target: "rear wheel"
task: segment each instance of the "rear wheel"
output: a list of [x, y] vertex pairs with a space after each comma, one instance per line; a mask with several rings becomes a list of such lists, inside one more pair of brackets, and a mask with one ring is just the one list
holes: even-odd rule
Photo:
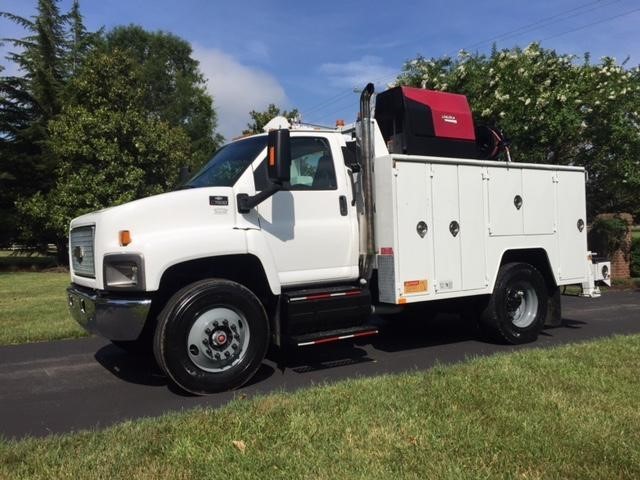
[[196, 394], [207, 394], [239, 387], [251, 378], [259, 368], [268, 348], [269, 328], [265, 311], [260, 301], [250, 290], [234, 282], [218, 279], [208, 279], [191, 284], [174, 294], [164, 308], [159, 317], [154, 339], [154, 353], [159, 364], [173, 382], [186, 391]]
[[520, 344], [535, 341], [544, 325], [547, 312], [548, 298], [547, 289], [543, 277], [537, 269], [527, 263], [509, 263], [502, 266], [499, 271], [494, 290], [480, 318], [480, 324], [483, 331], [495, 339], [512, 344]]

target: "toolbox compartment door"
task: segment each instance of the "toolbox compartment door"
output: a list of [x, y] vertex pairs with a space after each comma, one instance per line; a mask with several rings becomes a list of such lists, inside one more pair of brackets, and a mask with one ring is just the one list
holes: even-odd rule
[[585, 178], [583, 172], [557, 171], [558, 181], [557, 185], [558, 193], [558, 208], [559, 269], [559, 277], [562, 282], [571, 279], [581, 280], [586, 276], [588, 263], [586, 256], [587, 249], [586, 226], [580, 232], [577, 222], [581, 219], [586, 224], [585, 195]]
[[489, 231], [491, 236], [520, 235], [524, 234], [523, 213], [523, 209], [516, 206], [516, 197], [523, 197], [522, 180], [522, 171], [520, 168], [498, 167], [488, 167], [489, 216]]

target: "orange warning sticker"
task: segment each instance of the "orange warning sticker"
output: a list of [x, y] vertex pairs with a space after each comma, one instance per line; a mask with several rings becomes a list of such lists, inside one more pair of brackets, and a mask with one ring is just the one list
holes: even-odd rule
[[428, 287], [428, 282], [425, 278], [425, 280], [421, 280], [405, 281], [404, 284], [404, 293], [406, 294], [415, 293], [426, 292]]

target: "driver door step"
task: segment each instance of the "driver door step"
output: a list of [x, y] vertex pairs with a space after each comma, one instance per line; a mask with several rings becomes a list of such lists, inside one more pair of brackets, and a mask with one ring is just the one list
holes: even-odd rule
[[[361, 328], [367, 323], [371, 313], [371, 296], [368, 289], [355, 287], [351, 285], [309, 289], [304, 289], [283, 292], [281, 297], [282, 305], [281, 317], [282, 325], [282, 331], [285, 337], [294, 338], [311, 335], [315, 338], [331, 336], [326, 332], [339, 332], [343, 330], [348, 331]], [[332, 335], [339, 336], [340, 332]]]
[[378, 334], [378, 328], [368, 325], [364, 325], [362, 326], [340, 329], [290, 337], [291, 342], [299, 347], [322, 344], [326, 343], [375, 335]]

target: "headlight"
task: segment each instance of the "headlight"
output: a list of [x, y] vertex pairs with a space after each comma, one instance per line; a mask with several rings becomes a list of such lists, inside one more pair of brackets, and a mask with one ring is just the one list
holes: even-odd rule
[[105, 289], [140, 290], [144, 290], [144, 276], [143, 259], [141, 255], [133, 254], [110, 254], [104, 256], [104, 281]]

